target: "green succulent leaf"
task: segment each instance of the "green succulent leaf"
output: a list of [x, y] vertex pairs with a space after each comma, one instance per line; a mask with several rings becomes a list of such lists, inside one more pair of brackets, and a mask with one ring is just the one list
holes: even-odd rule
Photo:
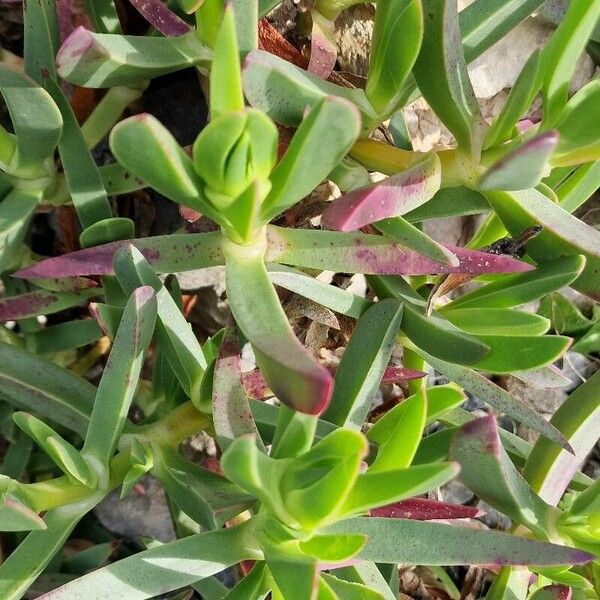
[[[511, 336], [515, 337], [543, 335], [550, 327], [550, 319], [531, 313], [512, 309], [498, 308], [482, 308], [473, 307], [469, 308], [459, 308], [444, 310], [442, 315], [457, 327], [466, 332], [477, 335]], [[554, 329], [559, 333], [564, 332]]]
[[206, 68], [210, 63], [212, 52], [198, 40], [194, 32], [177, 37], [129, 36], [94, 33], [80, 26], [63, 43], [57, 55], [56, 61], [58, 74], [71, 83], [85, 87], [100, 88], [131, 84], [196, 65]]
[[544, 71], [542, 88], [544, 99], [544, 116], [543, 123], [551, 126], [559, 116], [567, 102], [569, 84], [579, 58], [583, 51], [593, 29], [600, 16], [600, 0], [573, 0], [562, 22], [543, 51]]
[[402, 319], [403, 311], [403, 304], [395, 299], [386, 299], [375, 304], [364, 312], [359, 320], [337, 370], [334, 381], [334, 389], [331, 402], [323, 418], [342, 427], [349, 427], [359, 431], [370, 409], [373, 398], [380, 384], [383, 373], [389, 362]]
[[511, 308], [540, 298], [545, 295], [570, 284], [579, 276], [585, 266], [585, 260], [583, 256], [574, 255], [541, 262], [535, 271], [505, 276], [498, 280], [487, 284], [456, 299], [439, 309], [442, 314], [459, 309]]
[[0, 532], [42, 530], [46, 529], [46, 525], [41, 517], [27, 506], [19, 496], [13, 493], [16, 486], [16, 482], [1, 474], [0, 479], [0, 485], [2, 488], [0, 495]]
[[201, 397], [201, 385], [207, 365], [205, 357], [190, 324], [186, 321], [172, 296], [140, 252], [133, 245], [126, 250], [122, 249], [115, 255], [114, 269], [120, 284], [127, 293], [131, 293], [140, 286], [151, 286], [156, 293], [157, 317], [155, 336], [167, 361], [173, 370], [183, 389], [198, 408], [208, 411], [209, 399]]
[[[541, 51], [534, 51], [526, 62], [512, 88], [501, 112], [487, 131], [484, 140], [484, 148], [488, 148], [502, 143], [513, 137], [517, 123], [527, 111], [541, 88], [542, 56]], [[535, 0], [536, 4], [540, 4], [539, 0]]]
[[365, 92], [367, 97], [379, 115], [390, 115], [397, 106], [400, 99], [404, 83], [409, 75], [418, 55], [423, 35], [423, 9], [420, 2], [413, 0], [387, 0], [377, 5], [371, 50], [369, 60], [369, 67]]
[[571, 449], [566, 437], [557, 428], [542, 417], [524, 401], [519, 400], [497, 385], [480, 373], [464, 366], [453, 364], [436, 358], [417, 348], [415, 351], [424, 358], [426, 362], [465, 390], [493, 406], [498, 410], [507, 414], [513, 418], [539, 432], [549, 440], [548, 444], [556, 444], [561, 448]]
[[76, 449], [60, 435], [42, 421], [27, 412], [17, 412], [12, 416], [15, 423], [43, 449], [55, 463], [69, 478], [73, 483], [80, 483], [92, 488], [96, 483], [97, 479], [95, 474]]
[[271, 455], [274, 458], [296, 458], [309, 450], [313, 442], [315, 435], [315, 431], [319, 421], [315, 416], [306, 414], [291, 410], [282, 404], [277, 411], [278, 416], [272, 442]]
[[137, 387], [145, 352], [149, 345], [154, 329], [156, 317], [156, 298], [154, 290], [150, 286], [137, 288], [129, 299], [115, 337], [109, 358], [100, 381], [82, 452], [83, 458], [94, 463], [94, 469], [106, 476], [109, 461], [115, 450], [124, 425], [130, 405]]
[[244, 93], [250, 104], [264, 112], [277, 123], [292, 127], [298, 127], [304, 118], [306, 108], [313, 109], [324, 99], [330, 96], [344, 99], [355, 105], [361, 112], [363, 134], [369, 133], [378, 123], [378, 119], [363, 90], [338, 86], [322, 79], [266, 51], [254, 50], [247, 55], [243, 68]]
[[327, 573], [321, 574], [321, 586], [326, 585], [331, 591], [335, 595], [331, 598], [342, 598], [345, 600], [384, 600], [385, 597], [377, 591], [359, 583], [346, 581]]
[[49, 361], [11, 345], [0, 342], [0, 397], [12, 404], [27, 411], [31, 411], [82, 435], [86, 432], [93, 405], [96, 388], [84, 379], [65, 369]]
[[437, 463], [428, 465], [419, 465], [403, 469], [393, 469], [373, 473], [369, 470], [365, 473], [359, 475], [341, 510], [341, 516], [345, 517], [367, 512], [371, 509], [425, 493], [444, 484], [457, 475], [459, 469], [457, 465], [452, 463]]
[[40, 171], [39, 177], [44, 174], [42, 162], [53, 156], [62, 134], [63, 123], [61, 114], [56, 105], [49, 94], [33, 80], [4, 66], [0, 66], [0, 90], [10, 114], [16, 140], [16, 148], [8, 163], [2, 166], [9, 173], [15, 172]]
[[305, 541], [299, 542], [299, 549], [305, 554], [321, 561], [330, 562], [334, 562], [346, 560], [357, 554], [362, 548], [366, 540], [363, 536], [359, 536], [315, 535]]
[[135, 233], [135, 224], [131, 219], [120, 217], [113, 217], [98, 221], [86, 228], [81, 234], [79, 239], [80, 244], [83, 248], [96, 246], [101, 244], [119, 240], [130, 239], [134, 237]]
[[121, 30], [120, 24], [114, 0], [85, 0], [86, 11], [92, 20], [96, 30], [103, 33], [119, 33]]
[[600, 120], [600, 79], [595, 79], [584, 86], [572, 97], [561, 112], [555, 126], [560, 138], [556, 150], [556, 155], [560, 156], [574, 152], [579, 152], [583, 148], [600, 143], [600, 128], [598, 124]]
[[460, 186], [456, 187], [442, 188], [426, 203], [402, 216], [411, 223], [416, 223], [424, 221], [428, 219], [455, 216], [461, 216], [485, 213], [489, 211], [489, 205], [482, 194], [472, 189]]
[[155, 466], [154, 471], [164, 487], [166, 492], [176, 505], [194, 520], [205, 528], [211, 530], [217, 529], [230, 519], [252, 506], [254, 499], [248, 494], [222, 476], [185, 460], [175, 448], [163, 447], [155, 456]]
[[515, 236], [528, 227], [541, 224], [544, 228], [538, 236], [527, 243], [527, 252], [532, 258], [542, 261], [572, 255], [586, 255], [586, 265], [582, 273], [572, 285], [575, 289], [591, 296], [600, 296], [600, 283], [596, 271], [600, 266], [600, 232], [576, 218], [535, 189], [512, 192], [487, 191], [486, 197], [510, 233]]
[[[493, 415], [477, 419], [466, 424], [454, 435], [449, 451], [449, 458], [458, 462], [461, 468], [460, 477], [464, 484], [481, 498], [517, 522], [525, 525], [540, 536], [546, 536], [553, 530], [558, 514], [557, 510], [542, 500], [531, 488], [519, 473], [502, 447], [498, 433], [496, 421]], [[475, 455], [478, 460], [472, 460]]]
[[597, 441], [598, 437], [598, 423], [600, 419], [600, 410], [598, 404], [598, 384], [600, 380], [600, 373], [596, 373], [576, 389], [554, 414], [550, 422], [568, 439], [574, 450], [574, 454], [561, 450], [541, 438], [536, 441], [523, 469], [523, 476], [537, 493], [549, 504], [556, 505], [581, 464], [582, 457], [587, 456]]
[[555, 189], [557, 197], [562, 208], [571, 213], [581, 206], [595, 193], [598, 179], [600, 172], [600, 161], [594, 161], [579, 167], [559, 184]]
[[13, 189], [0, 203], [0, 273], [8, 270], [16, 259], [24, 239], [30, 221], [41, 200], [41, 194], [24, 190]]
[[52, 592], [58, 600], [69, 600], [78, 595], [92, 599], [106, 594], [116, 598], [128, 598], [139, 600], [151, 598], [157, 594], [181, 588], [203, 578], [219, 572], [243, 560], [256, 560], [262, 558], [261, 554], [251, 543], [250, 539], [253, 523], [248, 522], [236, 527], [196, 534], [173, 542], [155, 547], [94, 571], [57, 589]]
[[[380, 563], [401, 563], [427, 565], [461, 565], [465, 564], [500, 565], [531, 565], [533, 556], [536, 563], [547, 565], [568, 565], [585, 563], [594, 558], [591, 554], [568, 547], [532, 540], [496, 531], [482, 530], [431, 522], [373, 517], [357, 517], [336, 523], [323, 531], [329, 533], [362, 534], [368, 535], [365, 547], [357, 557]], [[398, 544], [398, 539], [411, 540], [411, 544]]]
[[[137, 175], [162, 194], [183, 205], [206, 214], [215, 221], [220, 222], [218, 214], [204, 197], [202, 181], [195, 172], [192, 160], [179, 145], [170, 132], [156, 119], [148, 114], [141, 114], [124, 120], [114, 127], [110, 136], [111, 150], [119, 162], [127, 169]], [[144, 152], [139, 151], [144, 147]]]
[[424, 389], [408, 398], [389, 411], [368, 430], [367, 437], [369, 441], [378, 444], [377, 454], [369, 469], [371, 473], [409, 468], [419, 446], [423, 433], [426, 421], [428, 406], [428, 392]]
[[549, 169], [549, 160], [560, 138], [554, 130], [549, 132], [542, 133], [530, 139], [493, 164], [480, 180], [478, 185], [481, 190], [501, 189], [506, 190], [518, 190], [536, 187]]
[[52, 0], [41, 0], [28, 4], [24, 3], [23, 9], [24, 27], [24, 61], [25, 73], [34, 80], [43, 85], [48, 76], [56, 80], [55, 63], [54, 59], [60, 43], [60, 37], [56, 3]]
[[467, 153], [477, 157], [480, 152], [483, 121], [467, 72], [467, 65], [460, 41], [460, 34], [457, 4], [457, 0], [423, 0], [423, 10], [425, 27], [421, 49], [413, 69], [413, 73], [421, 92], [435, 112], [454, 135], [460, 147]]
[[89, 151], [73, 110], [59, 85], [54, 80], [48, 79], [46, 83], [46, 88], [61, 112], [63, 121], [63, 134], [58, 146], [65, 175], [69, 188], [69, 192], [81, 224], [84, 229], [99, 221], [112, 218], [112, 212], [100, 173]]
[[225, 7], [221, 26], [215, 42], [211, 70], [210, 105], [211, 119], [229, 112], [241, 111], [244, 107], [244, 101], [240, 68], [238, 43], [236, 35], [236, 26], [233, 6]]
[[315, 103], [308, 114], [299, 125], [282, 159], [275, 168], [270, 177], [272, 188], [263, 205], [261, 216], [267, 222], [306, 196], [329, 174], [351, 148], [359, 134], [360, 128], [360, 117], [354, 106], [349, 102], [341, 98], [327, 96]]
[[548, 318], [551, 322], [553, 330], [557, 333], [570, 335], [580, 333], [590, 328], [593, 322], [583, 315], [579, 309], [570, 301], [558, 292], [553, 292], [542, 299], [539, 306], [538, 313]]

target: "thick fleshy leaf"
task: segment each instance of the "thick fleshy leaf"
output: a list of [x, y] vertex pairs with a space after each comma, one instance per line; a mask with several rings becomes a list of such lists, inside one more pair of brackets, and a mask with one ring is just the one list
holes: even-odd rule
[[365, 538], [361, 536], [342, 536], [316, 535], [305, 541], [299, 543], [299, 547], [304, 554], [311, 556], [325, 562], [333, 562], [345, 560], [353, 556], [364, 546]]
[[94, 461], [94, 468], [105, 474], [123, 428], [131, 402], [137, 387], [146, 349], [148, 348], [154, 329], [156, 317], [156, 298], [154, 290], [149, 286], [139, 288], [133, 292], [125, 308], [107, 363], [100, 381], [82, 452], [85, 459]]
[[350, 233], [285, 229], [272, 226], [268, 228], [269, 245], [266, 256], [266, 261], [340, 272], [351, 272], [367, 274], [395, 274], [414, 275], [452, 273], [452, 272], [469, 274], [518, 272], [531, 270], [532, 266], [507, 256], [468, 250], [448, 245], [443, 245], [459, 258], [459, 266], [453, 267], [436, 262], [381, 236], [358, 233]]
[[116, 85], [126, 85], [196, 65], [209, 66], [211, 51], [198, 40], [194, 32], [176, 37], [128, 36], [94, 33], [80, 26], [66, 39], [58, 52], [56, 62], [59, 75], [70, 82], [85, 87], [112, 87]]
[[572, 591], [569, 587], [561, 585], [550, 585], [539, 589], [532, 594], [529, 598], [529, 600], [571, 600], [572, 596]]
[[369, 411], [375, 394], [380, 384], [383, 373], [390, 359], [402, 318], [403, 310], [402, 303], [396, 300], [389, 299], [378, 302], [363, 313], [356, 326], [335, 375], [333, 395], [329, 407], [322, 417], [342, 427], [350, 427], [359, 431]]
[[326, 97], [314, 105], [307, 116], [299, 125], [282, 159], [270, 175], [271, 191], [264, 201], [260, 216], [267, 222], [287, 208], [298, 202], [312, 191], [333, 169], [348, 152], [358, 136], [360, 129], [360, 117], [354, 106], [343, 98]]
[[90, 599], [103, 597], [126, 598], [133, 600], [144, 600], [159, 594], [183, 587], [203, 578], [221, 571], [244, 560], [254, 560], [262, 558], [261, 553], [249, 543], [249, 535], [253, 525], [251, 521], [235, 527], [193, 535], [173, 542], [155, 547], [94, 571], [49, 593], [54, 600], [71, 600], [79, 595]]
[[[376, 590], [356, 582], [350, 582], [327, 573], [322, 573], [321, 576], [319, 593], [323, 595], [323, 588], [326, 586], [328, 592], [332, 594], [331, 599], [343, 598], [346, 600], [384, 600], [384, 596]], [[323, 596], [323, 600], [327, 597]]]
[[510, 373], [515, 370], [527, 370], [545, 366], [552, 363], [562, 356], [571, 344], [572, 339], [562, 336], [520, 336], [516, 338], [500, 335], [481, 335], [476, 336], [491, 349], [487, 355], [470, 366], [475, 369], [496, 373]]
[[558, 503], [569, 483], [584, 460], [597, 442], [600, 428], [600, 407], [598, 401], [598, 386], [600, 382], [600, 372], [597, 372], [575, 390], [553, 415], [551, 422], [568, 439], [574, 450], [572, 454], [553, 446], [546, 440], [538, 438], [523, 470], [523, 475], [537, 493], [547, 502], [554, 505]]
[[87, 428], [93, 405], [96, 388], [84, 379], [65, 369], [42, 358], [8, 344], [0, 343], [0, 397], [20, 408], [31, 411], [78, 433], [83, 436]]
[[0, 322], [15, 320], [41, 315], [48, 315], [76, 306], [83, 304], [92, 297], [101, 294], [103, 291], [93, 288], [76, 293], [56, 292], [52, 292], [45, 290], [40, 290], [29, 292], [16, 296], [10, 296], [0, 299]]
[[[47, 528], [42, 518], [28, 507], [19, 499], [5, 490], [0, 496], [0, 531], [21, 531], [42, 530]], [[6, 476], [2, 476], [2, 479], [7, 480]], [[0, 483], [4, 484], [4, 480]]]
[[295, 458], [307, 452], [313, 444], [315, 437], [315, 432], [319, 421], [315, 416], [306, 414], [291, 410], [284, 405], [281, 405], [278, 410], [278, 416], [273, 438], [270, 455], [274, 458]]
[[135, 234], [135, 224], [131, 219], [120, 217], [113, 217], [97, 221], [82, 231], [79, 238], [80, 245], [84, 248], [98, 245], [114, 241], [133, 238]]
[[482, 194], [472, 189], [464, 187], [441, 188], [430, 201], [420, 207], [415, 209], [404, 215], [405, 219], [412, 223], [416, 223], [433, 218], [440, 218], [452, 216], [460, 216], [485, 213], [489, 211], [489, 205]]
[[558, 185], [555, 189], [560, 205], [566, 210], [571, 213], [581, 206], [595, 193], [598, 179], [600, 175], [600, 160], [582, 165], [578, 168]]
[[[219, 217], [204, 196], [202, 190], [204, 185], [194, 169], [192, 160], [183, 150], [169, 131], [154, 117], [148, 114], [141, 114], [122, 121], [110, 132], [110, 148], [120, 164], [141, 178], [158, 191], [178, 203], [206, 214], [219, 222]], [[147, 150], [140, 153], [140, 146]]]
[[536, 270], [526, 273], [505, 276], [497, 281], [489, 283], [456, 299], [439, 309], [443, 315], [447, 311], [466, 308], [473, 309], [510, 308], [536, 300], [549, 293], [568, 285], [576, 279], [582, 271], [586, 260], [581, 256], [565, 256], [554, 260], [540, 263]]
[[574, 72], [578, 60], [583, 51], [593, 29], [600, 16], [600, 0], [573, 0], [561, 24], [544, 50], [544, 76], [542, 89], [544, 98], [544, 123], [551, 125], [559, 115], [567, 101], [570, 80]]
[[409, 222], [402, 217], [394, 217], [389, 219], [385, 219], [376, 223], [376, 228], [394, 241], [399, 243], [424, 256], [441, 263], [456, 267], [461, 263], [455, 254], [426, 234], [418, 227]]
[[0, 89], [10, 115], [16, 138], [16, 147], [9, 163], [4, 166], [5, 170], [9, 172], [31, 169], [44, 172], [42, 162], [53, 155], [62, 133], [62, 118], [59, 110], [48, 93], [31, 79], [4, 66], [0, 66]]
[[243, 66], [243, 79], [245, 96], [251, 105], [263, 111], [277, 123], [297, 128], [303, 119], [307, 107], [312, 109], [327, 96], [344, 98], [354, 104], [361, 112], [363, 124], [362, 132], [367, 133], [377, 125], [378, 120], [362, 89], [338, 86], [322, 79], [273, 54], [260, 50], [256, 50], [248, 53]]
[[427, 415], [427, 392], [424, 388], [416, 394], [403, 401], [379, 419], [367, 433], [368, 441], [378, 444], [377, 454], [369, 469], [369, 473], [406, 468], [410, 466], [415, 455], [422, 437]]
[[444, 317], [464, 331], [475, 335], [514, 336], [527, 336], [542, 335], [547, 332], [550, 326], [550, 320], [536, 314], [512, 309], [494, 308], [473, 308], [462, 308], [450, 309], [443, 311]]
[[119, 33], [121, 30], [119, 18], [117, 13], [117, 9], [114, 0], [84, 0], [86, 11], [92, 21], [96, 30], [105, 33]]
[[230, 519], [251, 507], [255, 499], [221, 475], [187, 461], [179, 453], [177, 449], [167, 447], [160, 450], [160, 460], [153, 471], [164, 487], [167, 494], [181, 510], [203, 527], [212, 530], [217, 529]]
[[[454, 382], [462, 387], [468, 392], [488, 403], [498, 410], [507, 414], [513, 418], [537, 431], [560, 447], [570, 449], [570, 445], [564, 435], [552, 424], [547, 421], [526, 403], [516, 398], [484, 376], [473, 369], [443, 361], [427, 354], [420, 349], [416, 349], [417, 353], [421, 355], [427, 363]], [[548, 442], [549, 447], [555, 447]]]
[[425, 498], [414, 498], [403, 500], [383, 507], [371, 509], [370, 515], [377, 517], [394, 518], [418, 520], [448, 520], [468, 518], [473, 519], [481, 517], [484, 513], [475, 507], [449, 503]]
[[370, 283], [380, 298], [391, 297], [397, 297], [404, 300], [404, 310], [401, 328], [403, 333], [418, 347], [442, 359], [458, 363], [470, 364], [482, 359], [489, 351], [489, 347], [485, 343], [453, 326], [450, 322], [435, 313], [427, 317], [426, 301], [413, 290], [403, 279], [398, 277], [381, 276], [369, 278]]
[[112, 212], [99, 170], [87, 146], [71, 105], [58, 84], [50, 78], [46, 83], [46, 88], [59, 108], [63, 118], [63, 134], [58, 145], [61, 159], [71, 198], [81, 224], [84, 229], [99, 221], [112, 218]]
[[378, 114], [386, 116], [392, 113], [397, 105], [403, 91], [403, 84], [409, 75], [418, 55], [423, 35], [423, 9], [420, 2], [413, 0], [393, 0], [379, 4], [376, 12], [371, 51], [369, 57], [369, 68], [365, 93]]
[[318, 11], [313, 9], [311, 12], [312, 22], [310, 59], [307, 70], [317, 76], [323, 79], [327, 79], [331, 74], [337, 59], [337, 46], [334, 36], [334, 21], [327, 18]]
[[414, 75], [421, 92], [436, 114], [454, 135], [459, 145], [469, 153], [478, 156], [480, 151], [483, 120], [467, 72], [467, 65], [461, 44], [457, 4], [457, 0], [423, 0], [424, 21], [425, 25], [422, 46], [413, 70]]
[[461, 466], [460, 477], [464, 484], [478, 496], [515, 521], [526, 526], [539, 535], [546, 536], [553, 530], [559, 513], [556, 509], [545, 502], [536, 494], [517, 470], [502, 447], [498, 433], [496, 420], [492, 415], [475, 420], [465, 425], [454, 435], [449, 451], [449, 458], [458, 462]]
[[352, 191], [330, 203], [323, 213], [322, 222], [325, 227], [341, 231], [353, 231], [371, 223], [392, 217], [403, 215], [428, 201], [439, 190], [441, 170], [439, 159], [434, 152], [405, 171], [370, 186]]
[[114, 275], [113, 260], [117, 252], [132, 245], [138, 249], [157, 273], [169, 273], [214, 266], [224, 265], [224, 258], [220, 245], [222, 237], [220, 231], [203, 234], [177, 234], [135, 239], [109, 243], [104, 245], [86, 249], [40, 261], [15, 273], [15, 277], [27, 279], [76, 277], [82, 275]]
[[191, 29], [189, 25], [174, 13], [160, 0], [129, 0], [139, 13], [158, 31], [166, 36], [179, 36], [188, 33]]
[[456, 463], [436, 463], [435, 464], [414, 466], [404, 469], [396, 469], [373, 473], [369, 470], [360, 475], [341, 509], [341, 516], [349, 516], [367, 512], [374, 508], [427, 492], [443, 485], [458, 474], [459, 469]]
[[244, 104], [239, 57], [239, 50], [237, 41], [234, 14], [231, 7], [225, 7], [218, 35], [215, 42], [213, 59], [211, 67], [210, 106], [211, 120], [224, 113], [242, 111]]
[[[324, 530], [329, 533], [364, 534], [368, 536], [367, 544], [358, 556], [363, 559], [383, 563], [403, 563], [419, 565], [531, 565], [532, 561], [540, 565], [560, 565], [583, 564], [595, 558], [592, 554], [571, 548], [528, 539], [496, 531], [482, 530], [431, 522], [373, 517], [358, 517], [336, 523]], [[399, 544], [398, 539], [407, 540], [405, 544]]]
[[14, 189], [0, 202], [0, 273], [10, 268], [20, 249], [26, 233], [29, 222], [39, 204], [41, 197], [40, 193], [35, 193]]
[[275, 597], [286, 598], [295, 597], [299, 600], [310, 600], [315, 597], [319, 587], [319, 573], [317, 561], [312, 558], [299, 554], [295, 551], [275, 546], [264, 546], [265, 558], [272, 578]]
[[74, 483], [80, 483], [89, 487], [95, 486], [96, 476], [94, 472], [74, 447], [50, 427], [29, 413], [17, 412], [12, 415], [15, 423], [37, 443], [42, 449], [68, 477]]
[[600, 280], [597, 276], [597, 271], [600, 267], [600, 232], [573, 216], [536, 189], [513, 192], [490, 191], [485, 194], [488, 200], [510, 233], [515, 236], [528, 227], [541, 224], [545, 229], [537, 236], [527, 243], [527, 252], [532, 258], [543, 261], [564, 256], [581, 254], [586, 256], [586, 265], [582, 273], [573, 284], [574, 288], [592, 297], [600, 297]]
[[[520, 119], [530, 107], [541, 86], [542, 60], [542, 55], [540, 51], [534, 51], [526, 62], [510, 92], [505, 104], [501, 112], [487, 131], [484, 140], [484, 148], [486, 148], [500, 144], [513, 137], [515, 127]], [[534, 0], [539, 4], [539, 0]], [[510, 4], [508, 1], [505, 5]]]
[[195, 405], [209, 411], [209, 399], [201, 397], [201, 384], [207, 364], [199, 343], [190, 325], [185, 319], [174, 299], [144, 258], [141, 252], [131, 245], [128, 249], [120, 250], [115, 256], [114, 267], [118, 280], [126, 293], [131, 293], [140, 286], [151, 286], [156, 293], [157, 315], [155, 336], [160, 348], [184, 390]]
[[600, 108], [600, 79], [591, 81], [581, 89], [570, 99], [565, 108], [561, 113], [555, 127], [559, 134], [559, 141], [555, 153], [560, 156], [600, 142]]
[[[327, 407], [332, 393], [332, 380], [329, 372], [314, 359], [298, 340], [291, 329], [273, 286], [269, 280], [263, 259], [261, 246], [251, 248], [237, 245], [225, 240], [223, 246], [226, 257], [226, 284], [230, 307], [239, 327], [253, 346], [258, 364], [270, 387], [278, 398], [292, 408], [311, 414], [318, 414]], [[261, 302], [257, 304], [255, 298], [261, 298]]]
[[24, 33], [24, 63], [25, 73], [39, 83], [43, 84], [45, 78], [50, 77], [56, 80], [56, 73], [54, 59], [60, 40], [59, 26], [57, 15], [56, 4], [54, 0], [40, 0], [29, 4], [23, 1]]
[[234, 332], [226, 330], [214, 369], [212, 396], [212, 406], [213, 422], [217, 443], [223, 452], [235, 438], [243, 434], [255, 433], [257, 440], [260, 440], [249, 406], [248, 399], [243, 383], [240, 364], [241, 360]]
[[502, 158], [489, 168], [479, 182], [479, 188], [483, 190], [499, 189], [506, 190], [520, 190], [537, 186], [548, 169], [548, 162], [559, 140], [558, 132], [550, 131], [535, 136]]

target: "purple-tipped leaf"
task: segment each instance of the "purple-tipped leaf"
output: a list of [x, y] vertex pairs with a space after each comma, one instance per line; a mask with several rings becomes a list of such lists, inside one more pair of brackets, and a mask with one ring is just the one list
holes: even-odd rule
[[494, 189], [511, 190], [518, 190], [531, 188], [536, 186], [544, 176], [548, 167], [548, 161], [558, 143], [559, 137], [557, 131], [549, 131], [538, 135], [531, 139], [496, 162], [484, 175], [479, 183], [479, 187], [484, 190]]
[[473, 506], [466, 506], [438, 501], [425, 498], [413, 498], [404, 500], [382, 507], [371, 509], [370, 515], [375, 517], [396, 518], [408, 519], [424, 521], [431, 520], [447, 520], [468, 518], [473, 519], [483, 516], [484, 512]]
[[571, 600], [572, 596], [572, 589], [563, 585], [550, 585], [539, 589], [530, 596], [528, 600]]
[[176, 272], [225, 264], [220, 245], [221, 233], [207, 233], [205, 234], [177, 234], [114, 242], [47, 259], [25, 268], [14, 274], [15, 277], [26, 279], [39, 278], [61, 278], [96, 275], [113, 275], [113, 258], [118, 251], [132, 245], [138, 249], [157, 273]]
[[286, 229], [270, 226], [268, 230], [268, 245], [266, 261], [317, 269], [368, 274], [386, 274], [415, 275], [457, 273], [476, 275], [487, 273], [511, 273], [533, 270], [533, 266], [505, 255], [495, 255], [448, 245], [443, 245], [458, 257], [460, 264], [455, 267], [436, 262], [382, 236], [354, 233]]
[[136, 9], [154, 28], [165, 36], [170, 37], [182, 35], [189, 32], [191, 28], [165, 5], [162, 0], [128, 0]]
[[441, 171], [439, 158], [433, 153], [408, 169], [373, 185], [354, 190], [329, 204], [322, 216], [322, 223], [326, 228], [342, 231], [354, 231], [366, 225], [388, 218], [402, 215], [420, 206], [432, 198], [439, 188]]
[[487, 502], [517, 522], [525, 525], [533, 531], [543, 536], [554, 528], [558, 514], [557, 510], [543, 501], [533, 490], [517, 470], [502, 446], [495, 417], [486, 416], [463, 425], [453, 438], [449, 451], [449, 458], [458, 462], [461, 466], [460, 477], [467, 487]]
[[308, 71], [321, 78], [326, 79], [331, 75], [337, 59], [337, 47], [334, 37], [334, 22], [328, 19], [316, 10], [311, 10], [312, 22], [311, 47], [310, 62], [309, 60]]
[[99, 295], [100, 291], [96, 289], [86, 290], [79, 293], [55, 293], [45, 290], [39, 290], [15, 296], [0, 299], [0, 322], [22, 319], [35, 316], [53, 314], [62, 310], [83, 304], [91, 297]]

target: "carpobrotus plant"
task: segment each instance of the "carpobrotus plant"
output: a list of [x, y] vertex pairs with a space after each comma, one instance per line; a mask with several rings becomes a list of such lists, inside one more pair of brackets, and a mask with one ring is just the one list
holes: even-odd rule
[[[549, 422], [490, 378], [507, 373], [542, 389], [564, 385], [564, 377], [554, 365], [571, 344], [546, 306], [565, 285], [599, 299], [600, 233], [570, 214], [589, 199], [598, 183], [598, 87], [593, 80], [569, 100], [568, 83], [600, 13], [600, 0], [574, 0], [547, 46], [529, 58], [499, 117], [490, 125], [482, 118], [465, 66], [541, 5], [542, 1], [475, 2], [459, 15], [453, 0], [378, 0], [369, 71], [364, 89], [326, 80], [335, 65], [332, 20], [352, 3], [316, 2], [312, 10], [312, 53], [306, 70], [258, 47], [258, 19], [277, 3], [240, 1], [131, 2], [156, 30], [145, 36], [124, 35], [112, 0], [85, 3], [96, 32], [79, 27], [57, 48], [57, 7], [49, 0], [25, 6], [27, 76], [3, 68], [0, 87], [10, 111], [15, 133], [2, 133], [4, 276], [8, 296], [0, 301], [0, 319], [18, 324], [1, 330], [0, 391], [11, 445], [3, 466], [0, 530], [11, 533], [12, 550], [0, 567], [0, 597], [10, 599], [41, 590], [49, 598], [149, 598], [179, 590], [206, 598], [395, 598], [399, 592], [398, 565], [485, 565], [497, 574], [487, 598], [598, 598], [598, 486], [579, 470], [598, 437], [598, 374], [577, 389]], [[114, 546], [71, 560], [60, 552], [77, 524], [116, 487], [125, 495], [149, 472], [165, 489], [178, 540], [166, 543], [145, 539], [146, 549], [102, 566]], [[208, 78], [210, 121], [187, 149], [155, 117], [141, 113], [117, 122], [124, 107], [153, 78], [192, 65]], [[339, 366], [329, 369], [297, 338], [276, 289], [288, 290], [355, 322]], [[232, 320], [202, 345], [185, 318], [175, 272], [223, 265]], [[107, 195], [150, 187], [180, 205], [191, 222], [207, 216], [214, 230], [135, 238], [133, 221], [114, 216]], [[28, 220], [38, 206], [72, 202], [81, 223], [80, 250], [43, 259], [23, 247]], [[403, 126], [401, 108], [420, 92], [455, 137], [455, 149], [414, 153]], [[420, 497], [455, 478], [514, 521], [511, 533], [472, 527], [456, 520], [480, 517], [478, 509]], [[483, 213], [488, 216], [466, 247], [444, 245], [423, 232], [422, 223], [432, 218]], [[284, 227], [271, 223], [301, 203], [324, 179], [336, 183], [343, 193], [320, 212], [320, 226]], [[467, 391], [540, 435], [534, 445], [497, 426], [493, 416], [478, 418], [461, 408]], [[86, 125], [79, 127], [59, 79], [75, 85], [110, 88]], [[183, 458], [180, 444], [199, 431], [215, 439], [219, 459], [210, 469]], [[370, 293], [361, 297], [313, 276], [320, 271], [366, 275]], [[64, 320], [45, 329], [34, 318], [88, 303], [93, 319]], [[403, 401], [371, 410], [381, 380], [405, 385]], [[115, 164], [97, 168], [88, 150], [110, 129], [108, 140]], [[541, 92], [544, 118], [524, 131], [519, 122]], [[258, 369], [241, 372], [240, 346], [249, 343]], [[428, 364], [451, 383], [429, 387], [425, 375]], [[446, 596], [460, 597], [446, 573], [436, 569]], [[388, 121], [394, 146], [372, 135]], [[402, 347], [404, 367], [389, 366], [394, 347]], [[97, 386], [84, 377], [95, 364], [103, 364]], [[544, 296], [540, 315], [522, 307]], [[228, 569], [236, 578], [226, 587], [216, 575]], [[31, 439], [44, 454], [34, 468]], [[469, 281], [472, 289], [456, 298], [448, 295]], [[373, 184], [371, 171], [388, 177]]]

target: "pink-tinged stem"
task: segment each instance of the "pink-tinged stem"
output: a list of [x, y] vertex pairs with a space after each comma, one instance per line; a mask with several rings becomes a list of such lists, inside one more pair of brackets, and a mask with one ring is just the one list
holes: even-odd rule
[[186, 34], [191, 30], [191, 27], [170, 10], [167, 7], [161, 0], [129, 0], [139, 13], [159, 32], [168, 37], [173, 37]]
[[331, 202], [322, 214], [322, 223], [326, 228], [341, 231], [354, 231], [364, 226], [384, 219], [403, 215], [430, 200], [440, 187], [441, 176], [440, 161], [436, 154], [432, 153], [408, 169], [373, 185], [354, 190]]
[[444, 520], [469, 518], [474, 519], [482, 516], [485, 513], [474, 507], [454, 504], [422, 498], [412, 498], [381, 507], [370, 510], [370, 516], [393, 518], [400, 518], [418, 520]]

